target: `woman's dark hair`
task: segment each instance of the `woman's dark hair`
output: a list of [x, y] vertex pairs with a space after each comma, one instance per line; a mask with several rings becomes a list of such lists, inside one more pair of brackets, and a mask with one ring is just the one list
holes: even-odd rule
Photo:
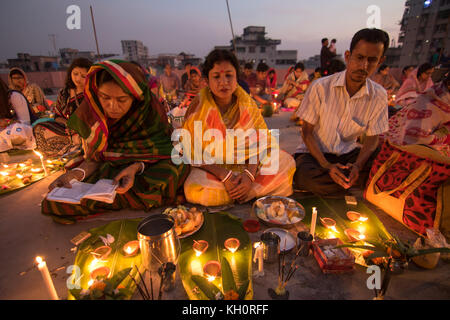
[[328, 38], [323, 38], [321, 41], [322, 45], [323, 44], [327, 41], [328, 41]]
[[111, 82], [117, 83], [117, 82], [114, 78], [107, 70], [103, 69], [99, 71], [98, 71], [96, 75], [96, 84], [97, 88], [106, 83]]
[[274, 69], [270, 69], [268, 73], [268, 75], [273, 74], [275, 74], [276, 73]]
[[197, 74], [201, 77], [201, 74], [198, 73], [197, 69], [194, 68], [190, 70], [189, 73], [190, 75]]
[[253, 64], [251, 63], [245, 63], [244, 68], [244, 69], [248, 69], [252, 70], [253, 68]]
[[387, 68], [389, 67], [385, 64], [383, 64], [383, 66], [382, 64], [378, 70], [378, 72], [380, 72], [386, 69]]
[[301, 62], [299, 62], [294, 66], [294, 70], [299, 69], [301, 69], [303, 72], [305, 69], [305, 67], [303, 63]]
[[88, 70], [89, 70], [92, 65], [92, 63], [89, 59], [83, 58], [77, 58], [72, 61], [72, 62], [67, 71], [65, 85], [66, 88], [73, 89], [76, 87], [72, 80], [71, 74], [74, 68], [82, 68]]
[[0, 78], [0, 119], [5, 118], [12, 118], [11, 112], [10, 111], [9, 100], [8, 87], [4, 81]]
[[317, 67], [314, 72], [320, 72], [320, 74], [322, 70], [321, 67]]
[[236, 75], [238, 79], [239, 77], [239, 69], [240, 71], [238, 59], [236, 57], [232, 52], [227, 50], [216, 49], [212, 51], [211, 51], [205, 59], [204, 65], [203, 68], [203, 74], [208, 80], [209, 78], [209, 72], [213, 69], [215, 64], [217, 63], [226, 61], [232, 64], [232, 65], [236, 71]]
[[417, 78], [418, 78], [424, 73], [429, 70], [433, 68], [433, 66], [429, 63], [425, 63], [421, 65], [420, 65], [417, 72]]
[[353, 51], [359, 41], [363, 40], [367, 42], [375, 44], [378, 43], [383, 43], [384, 47], [383, 51], [383, 55], [384, 57], [385, 53], [389, 46], [389, 35], [384, 31], [380, 29], [376, 29], [374, 28], [370, 29], [366, 28], [359, 31], [353, 36], [350, 47], [350, 52], [354, 52]]

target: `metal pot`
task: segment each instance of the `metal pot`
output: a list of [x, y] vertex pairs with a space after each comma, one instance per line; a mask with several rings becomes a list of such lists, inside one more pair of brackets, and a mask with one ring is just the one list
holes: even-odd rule
[[137, 227], [139, 243], [142, 257], [142, 261], [146, 269], [150, 271], [157, 271], [164, 263], [171, 262], [176, 265], [181, 249], [179, 241], [174, 228], [175, 222], [173, 218], [164, 214], [155, 214], [143, 219]]

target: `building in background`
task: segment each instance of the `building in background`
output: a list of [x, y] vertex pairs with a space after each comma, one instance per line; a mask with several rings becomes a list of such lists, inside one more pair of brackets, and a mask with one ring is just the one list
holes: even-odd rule
[[235, 44], [235, 52], [241, 65], [250, 62], [256, 65], [261, 62], [264, 62], [271, 67], [280, 68], [287, 68], [297, 62], [297, 50], [277, 50], [277, 46], [281, 44], [281, 40], [266, 38], [265, 26], [249, 26], [245, 28], [242, 36], [236, 36], [235, 39], [230, 41], [231, 45], [229, 46], [216, 46], [215, 49], [220, 49], [233, 50]]
[[27, 53], [17, 53], [17, 58], [11, 59], [7, 59], [9, 68], [17, 67], [20, 68], [26, 72], [30, 72], [35, 71], [39, 72], [42, 71], [54, 71], [59, 69], [58, 61], [58, 57], [54, 56], [34, 56]]
[[450, 36], [449, 32], [450, 8], [450, 0], [409, 0], [405, 2], [405, 10], [400, 24], [401, 26], [398, 40], [399, 46], [395, 48], [389, 48], [387, 55], [387, 63], [393, 67], [397, 67], [401, 68], [408, 65], [419, 65], [426, 62], [432, 62], [439, 64], [446, 60], [450, 53]]
[[148, 49], [141, 41], [135, 40], [121, 40], [122, 47], [122, 51], [124, 59], [130, 61], [135, 61], [146, 67], [149, 63], [149, 56]]
[[61, 59], [60, 61], [60, 65], [64, 67], [68, 67], [74, 59], [82, 57], [94, 62], [96, 59], [96, 55], [94, 52], [90, 51], [79, 51], [78, 49], [66, 48], [62, 48], [60, 49], [59, 50]]

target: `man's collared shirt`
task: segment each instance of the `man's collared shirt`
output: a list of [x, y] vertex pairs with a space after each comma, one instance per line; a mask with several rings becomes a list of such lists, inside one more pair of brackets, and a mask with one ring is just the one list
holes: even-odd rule
[[[321, 78], [312, 83], [306, 93], [301, 105], [298, 109], [296, 115], [301, 119], [315, 126], [314, 135], [322, 152], [340, 155], [350, 152], [358, 146], [356, 139], [362, 135], [374, 136], [388, 131], [388, 101], [385, 89], [368, 78], [365, 84], [354, 96], [350, 97], [346, 89], [345, 82], [346, 70], [327, 77]], [[301, 142], [295, 153], [309, 153], [309, 150], [301, 138]]]

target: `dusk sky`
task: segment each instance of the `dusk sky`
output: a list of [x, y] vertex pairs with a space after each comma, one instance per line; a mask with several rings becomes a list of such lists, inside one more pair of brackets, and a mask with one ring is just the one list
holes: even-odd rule
[[[35, 55], [47, 55], [55, 50], [48, 34], [56, 34], [56, 49], [67, 47], [74, 48], [84, 51], [96, 51], [89, 6], [93, 6], [100, 52], [122, 54], [120, 40], [140, 40], [149, 48], [149, 54], [189, 52], [203, 58], [216, 45], [228, 45], [231, 39], [231, 33], [225, 0], [132, 0], [128, 1], [116, 0], [9, 0], [0, 2], [0, 40], [1, 44], [0, 61], [16, 57], [16, 52], [25, 52]], [[320, 52], [320, 39], [324, 37], [337, 39], [338, 53], [343, 53], [349, 46], [351, 38], [356, 31], [365, 27], [369, 16], [366, 12], [369, 5], [377, 5], [381, 10], [381, 27], [397, 41], [400, 21], [404, 10], [405, 0], [229, 0], [235, 35], [241, 35], [245, 27], [250, 25], [266, 27], [267, 37], [283, 40], [278, 49], [298, 49], [298, 59], [305, 59]], [[66, 21], [69, 16], [66, 12], [66, 7], [75, 4], [81, 8], [81, 30], [67, 30]]]

